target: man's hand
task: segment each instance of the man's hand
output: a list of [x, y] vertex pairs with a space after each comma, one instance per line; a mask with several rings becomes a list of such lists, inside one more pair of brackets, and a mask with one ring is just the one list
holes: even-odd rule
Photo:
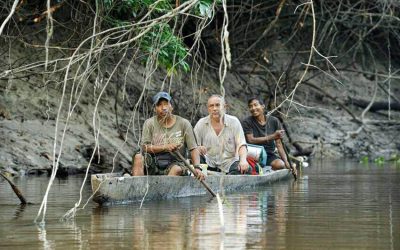
[[200, 154], [204, 156], [207, 154], [207, 148], [204, 146], [198, 146], [197, 149], [198, 149]]
[[288, 162], [285, 164], [288, 169], [290, 169], [293, 173], [293, 174], [297, 176], [297, 167], [295, 163], [292, 163], [292, 165], [293, 169], [291, 169], [289, 163]]
[[242, 160], [240, 160], [239, 165], [238, 167], [240, 172], [242, 173], [240, 174], [244, 174], [247, 173], [249, 166], [249, 165], [246, 159]]
[[197, 179], [202, 180], [206, 179], [205, 178], [205, 177], [201, 170], [196, 168], [195, 171], [196, 171]]
[[293, 174], [297, 176], [297, 168], [295, 163], [292, 163], [293, 170], [291, 167], [290, 169], [290, 165], [288, 161], [285, 162], [285, 167], [291, 171], [292, 173], [293, 171]]
[[173, 152], [177, 150], [181, 147], [181, 144], [171, 143], [172, 144], [168, 144], [164, 145], [164, 151], [169, 152]]
[[274, 140], [281, 139], [283, 138], [285, 131], [283, 130], [276, 130], [273, 134], [273, 136]]

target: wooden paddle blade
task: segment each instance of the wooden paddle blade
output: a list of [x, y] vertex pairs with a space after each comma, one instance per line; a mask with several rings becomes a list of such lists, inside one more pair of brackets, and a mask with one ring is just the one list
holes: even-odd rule
[[288, 153], [285, 145], [284, 144], [282, 139], [281, 138], [281, 143], [287, 158], [287, 160], [289, 164], [289, 166], [295, 180], [296, 182], [297, 180], [297, 173], [294, 172], [296, 172], [293, 167]]

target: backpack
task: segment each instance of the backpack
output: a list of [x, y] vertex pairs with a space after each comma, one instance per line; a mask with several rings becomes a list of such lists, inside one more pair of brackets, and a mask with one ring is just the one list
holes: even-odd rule
[[266, 166], [267, 158], [267, 154], [263, 146], [251, 144], [247, 144], [247, 148], [248, 152], [247, 156], [247, 160], [252, 169], [251, 175], [262, 175], [262, 168]]
[[258, 163], [252, 158], [251, 157], [247, 157], [247, 161], [249, 165], [251, 168], [251, 175], [261, 175], [262, 171], [262, 169]]
[[262, 167], [264, 167], [266, 166], [267, 158], [267, 154], [265, 149], [263, 146], [251, 144], [247, 144], [248, 155], [249, 156], [247, 157], [252, 159]]

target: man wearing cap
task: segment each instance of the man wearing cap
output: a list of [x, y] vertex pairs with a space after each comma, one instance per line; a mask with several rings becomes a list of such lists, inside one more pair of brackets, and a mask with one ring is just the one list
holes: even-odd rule
[[234, 116], [225, 114], [226, 105], [223, 97], [218, 95], [212, 95], [208, 100], [207, 105], [209, 116], [199, 119], [194, 129], [199, 146], [199, 150], [202, 157], [208, 165], [209, 169], [229, 174], [251, 174], [251, 169], [247, 161], [247, 147], [242, 127], [239, 120]]
[[143, 127], [141, 142], [141, 148], [142, 154], [138, 152], [134, 155], [132, 170], [133, 176], [140, 176], [145, 174], [152, 175], [167, 175], [180, 176], [186, 174], [186, 169], [183, 162], [176, 159], [170, 152], [178, 151], [184, 156], [187, 148], [190, 152], [192, 162], [196, 170], [199, 179], [204, 179], [199, 163], [199, 155], [197, 145], [192, 127], [189, 121], [179, 116], [172, 114], [173, 108], [171, 104], [171, 96], [165, 92], [159, 92], [152, 99], [156, 115], [146, 120]]

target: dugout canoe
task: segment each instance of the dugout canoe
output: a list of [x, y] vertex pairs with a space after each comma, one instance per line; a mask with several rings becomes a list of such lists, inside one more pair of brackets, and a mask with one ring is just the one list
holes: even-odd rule
[[[91, 175], [91, 183], [93, 194], [93, 200], [97, 203], [101, 204], [126, 203], [141, 201], [144, 196], [146, 200], [165, 199], [172, 198], [205, 195], [210, 195], [203, 185], [196, 179], [191, 176], [123, 176], [115, 174], [95, 174]], [[257, 188], [263, 186], [282, 180], [290, 176], [290, 171], [286, 169], [275, 171], [271, 171], [263, 175], [208, 175], [205, 180], [214, 192], [220, 192], [222, 186], [225, 192], [230, 192]]]

